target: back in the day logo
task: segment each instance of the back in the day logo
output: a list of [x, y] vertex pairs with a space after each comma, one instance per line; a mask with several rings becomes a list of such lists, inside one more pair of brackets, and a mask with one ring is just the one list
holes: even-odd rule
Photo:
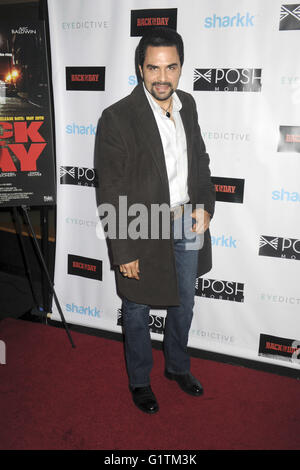
[[259, 255], [263, 256], [284, 258], [287, 259], [293, 259], [300, 260], [300, 239], [282, 238], [271, 236], [264, 236], [266, 235], [260, 237], [259, 248]]
[[60, 184], [66, 184], [83, 186], [94, 187], [98, 187], [98, 180], [95, 168], [74, 167], [66, 166], [60, 166]]
[[283, 338], [264, 334], [260, 334], [260, 339], [258, 355], [267, 357], [271, 358], [284, 360], [292, 362], [300, 362], [300, 341], [287, 338]]
[[215, 187], [216, 195], [216, 200], [219, 201], [237, 203], [243, 203], [244, 191], [244, 184], [245, 180], [243, 179], [232, 178], [218, 177], [210, 177]]
[[100, 260], [69, 254], [68, 257], [68, 274], [75, 275], [92, 279], [102, 281], [102, 261]]
[[86, 66], [78, 67], [66, 67], [66, 90], [81, 91], [105, 91], [105, 67]]
[[279, 30], [300, 30], [300, 4], [288, 4], [286, 5], [281, 5]]
[[277, 150], [279, 152], [295, 152], [300, 153], [300, 126], [280, 126], [280, 138]]
[[155, 27], [165, 27], [170, 28], [176, 31], [177, 27], [177, 8], [172, 8], [170, 9], [151, 9], [135, 10], [131, 10], [131, 36], [142, 36], [149, 30]]
[[225, 69], [226, 68], [208, 69], [196, 68], [194, 71], [194, 80], [193, 91], [222, 91], [245, 92], [260, 92], [262, 84], [262, 69], [245, 68], [239, 69], [235, 68]]

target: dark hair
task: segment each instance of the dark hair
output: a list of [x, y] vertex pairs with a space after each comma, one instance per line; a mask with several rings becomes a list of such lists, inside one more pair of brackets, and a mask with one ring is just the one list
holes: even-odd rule
[[184, 57], [184, 49], [182, 37], [174, 30], [169, 28], [163, 27], [156, 27], [158, 28], [153, 28], [146, 33], [141, 39], [138, 46], [138, 63], [142, 68], [144, 63], [147, 47], [149, 46], [158, 47], [172, 46], [176, 46], [180, 61], [181, 66], [183, 65]]

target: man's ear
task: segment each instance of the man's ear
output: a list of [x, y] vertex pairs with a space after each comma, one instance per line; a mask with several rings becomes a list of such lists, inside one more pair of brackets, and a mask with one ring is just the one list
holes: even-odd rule
[[143, 78], [143, 73], [142, 68], [139, 64], [138, 68], [139, 66], [139, 70], [142, 80]]

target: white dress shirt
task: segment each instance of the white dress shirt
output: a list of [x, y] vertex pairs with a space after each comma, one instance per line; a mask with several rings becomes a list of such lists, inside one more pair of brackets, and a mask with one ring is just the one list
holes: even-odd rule
[[175, 92], [172, 96], [173, 102], [172, 115], [174, 122], [167, 115], [153, 98], [144, 85], [144, 89], [157, 123], [160, 135], [162, 141], [169, 183], [170, 201], [170, 206], [173, 207], [189, 202], [187, 182], [187, 153], [186, 136], [179, 110], [182, 108], [182, 103]]

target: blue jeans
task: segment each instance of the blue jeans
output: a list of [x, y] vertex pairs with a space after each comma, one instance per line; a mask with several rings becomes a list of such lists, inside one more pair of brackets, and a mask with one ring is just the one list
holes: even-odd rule
[[[184, 212], [183, 216], [171, 222], [174, 241], [174, 250], [176, 266], [180, 305], [167, 308], [167, 315], [165, 324], [164, 339], [165, 369], [172, 373], [183, 374], [190, 372], [190, 360], [187, 350], [188, 337], [193, 315], [194, 298], [198, 264], [198, 252], [200, 244], [200, 236], [194, 234], [190, 229], [194, 220], [191, 216], [191, 210]], [[148, 386], [150, 382], [150, 373], [153, 365], [152, 348], [149, 326], [149, 313], [151, 306], [135, 303], [127, 299], [123, 299], [122, 311], [123, 315], [123, 324], [125, 339], [125, 353], [129, 383], [132, 388]]]

